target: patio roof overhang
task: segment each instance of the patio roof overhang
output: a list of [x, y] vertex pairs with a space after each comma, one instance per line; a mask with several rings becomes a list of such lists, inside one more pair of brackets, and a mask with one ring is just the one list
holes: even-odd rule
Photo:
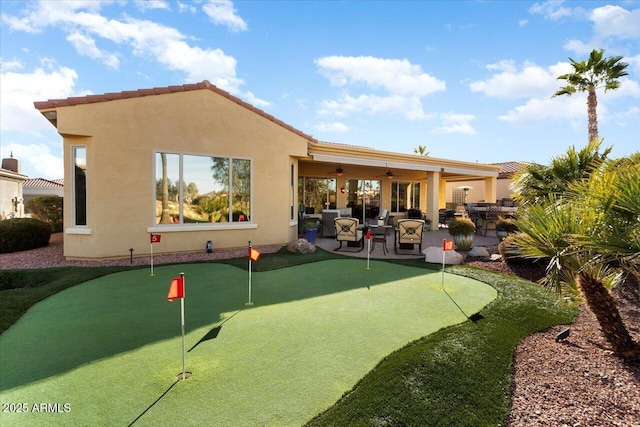
[[450, 179], [475, 177], [475, 178], [498, 177], [500, 170], [499, 166], [437, 158], [376, 150], [370, 148], [322, 142], [309, 143], [308, 153], [311, 161], [334, 164], [367, 166], [381, 168], [390, 168], [396, 170], [403, 170], [433, 172], [440, 172], [443, 178]]

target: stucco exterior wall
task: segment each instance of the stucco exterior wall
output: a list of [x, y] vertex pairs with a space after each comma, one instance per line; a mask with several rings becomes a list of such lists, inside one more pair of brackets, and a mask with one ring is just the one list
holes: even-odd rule
[[[283, 244], [297, 237], [297, 228], [290, 218], [291, 195], [290, 176], [292, 163], [296, 164], [298, 158], [306, 156], [307, 139], [210, 90], [204, 89], [56, 108], [58, 133], [64, 136], [65, 184], [73, 181], [72, 150], [73, 145], [85, 145], [87, 149], [87, 228], [73, 228], [73, 215], [65, 214], [65, 256], [72, 258], [103, 258], [128, 256], [130, 247], [136, 256], [150, 253], [149, 233], [162, 234], [161, 242], [153, 245], [154, 254], [204, 250], [205, 241], [211, 240], [215, 248], [243, 247], [250, 240], [254, 246], [269, 244]], [[228, 156], [252, 160], [252, 222], [236, 223], [155, 225], [155, 156], [157, 152], [166, 152], [213, 156]], [[65, 213], [72, 213], [73, 185], [65, 185]]]
[[[0, 173], [0, 219], [16, 218], [20, 218], [24, 217], [24, 208], [22, 188], [22, 182], [27, 178], [11, 173]], [[14, 203], [14, 199], [18, 199], [18, 203]]]

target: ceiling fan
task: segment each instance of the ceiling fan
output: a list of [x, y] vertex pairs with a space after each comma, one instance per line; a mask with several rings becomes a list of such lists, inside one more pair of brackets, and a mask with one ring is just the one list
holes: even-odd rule
[[384, 174], [382, 175], [378, 175], [378, 177], [387, 177], [388, 179], [397, 178], [401, 175], [395, 175], [388, 167], [388, 171]]
[[330, 174], [335, 174], [338, 176], [342, 176], [344, 172], [344, 169], [340, 166], [342, 165], [338, 165], [338, 166], [335, 170], [327, 172]]

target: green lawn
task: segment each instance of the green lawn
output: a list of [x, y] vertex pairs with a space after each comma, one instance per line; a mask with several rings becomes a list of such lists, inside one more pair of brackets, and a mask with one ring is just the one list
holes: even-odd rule
[[[441, 289], [441, 273], [418, 266], [372, 261], [370, 271], [363, 260], [337, 259], [253, 273], [253, 307], [247, 308], [247, 271], [221, 263], [157, 267], [153, 277], [144, 269], [111, 274], [71, 287], [38, 303], [0, 337], [0, 402], [26, 403], [30, 413], [2, 413], [2, 425], [126, 425], [135, 421], [134, 425], [299, 426], [330, 407], [329, 411], [313, 423], [344, 426], [345, 399], [331, 406], [358, 384], [350, 396], [356, 396], [385, 361], [394, 359], [390, 354], [422, 346], [420, 338], [458, 329], [494, 330], [504, 324], [501, 318], [481, 320], [478, 324], [469, 322]], [[447, 274], [445, 284], [448, 292], [468, 315], [479, 311], [499, 295], [495, 288], [469, 278]], [[175, 376], [181, 369], [180, 303], [165, 300], [170, 279], [184, 271], [186, 279], [187, 368], [194, 376], [174, 385]], [[524, 305], [554, 311], [547, 299], [528, 290], [521, 295]], [[32, 413], [33, 403], [69, 404], [69, 413]], [[514, 346], [511, 333], [503, 345], [511, 352]], [[377, 393], [383, 400], [385, 386], [378, 382]], [[346, 408], [348, 418], [359, 413]]]

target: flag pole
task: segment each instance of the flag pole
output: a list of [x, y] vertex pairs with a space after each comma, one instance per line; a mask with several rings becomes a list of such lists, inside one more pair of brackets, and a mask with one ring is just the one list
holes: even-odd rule
[[[153, 261], [153, 242], [150, 243], [150, 247], [151, 265], [151, 269], [150, 276], [154, 276], [154, 272], [153, 267], [154, 266]], [[153, 238], [152, 239], [153, 241]]]
[[442, 249], [443, 247], [442, 256], [442, 279], [441, 286], [443, 290], [444, 288], [444, 279], [445, 261], [445, 244], [446, 240], [443, 239], [443, 244]]
[[252, 306], [254, 305], [252, 301], [251, 300], [252, 270], [252, 264], [251, 249], [252, 249], [251, 245], [251, 241], [249, 239], [248, 243], [249, 247], [248, 272], [248, 302], [244, 304], [246, 305], [244, 306]]
[[191, 375], [191, 373], [186, 371], [186, 364], [185, 341], [185, 317], [184, 302], [186, 295], [186, 286], [184, 280], [184, 272], [179, 273], [183, 283], [183, 296], [184, 297], [180, 298], [181, 304], [181, 324], [182, 346], [182, 371], [178, 379], [183, 380], [189, 378]]
[[367, 238], [367, 268], [365, 269], [369, 270], [370, 268], [370, 260], [371, 246], [371, 242], [370, 238]]

